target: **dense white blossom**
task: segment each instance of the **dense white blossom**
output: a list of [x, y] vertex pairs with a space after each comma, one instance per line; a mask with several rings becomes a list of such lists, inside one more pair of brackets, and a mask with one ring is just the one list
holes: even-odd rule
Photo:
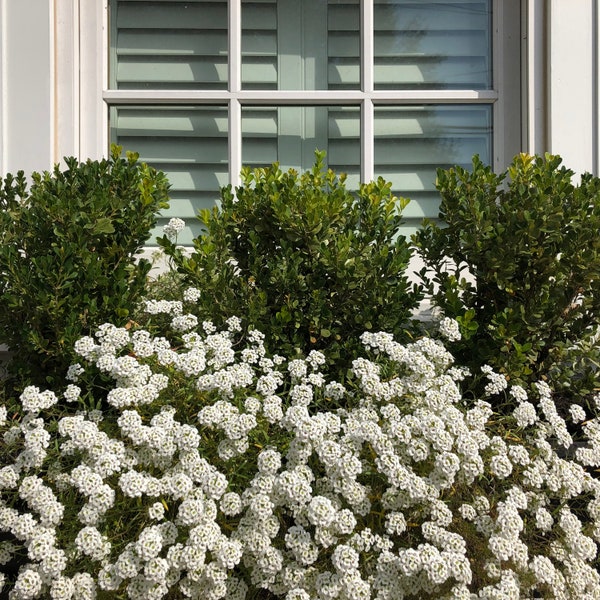
[[457, 321], [448, 317], [445, 317], [440, 321], [439, 326], [439, 331], [441, 336], [449, 342], [460, 341], [461, 335], [459, 325]]
[[[21, 395], [21, 411], [10, 418], [6, 406], [0, 406], [0, 425], [5, 457], [0, 473], [0, 530], [15, 536], [10, 546], [0, 541], [0, 566], [23, 548], [28, 561], [8, 584], [14, 598], [93, 598], [98, 588], [109, 594], [144, 599], [175, 597], [243, 599], [251, 588], [294, 600], [434, 598], [518, 598], [550, 593], [569, 600], [600, 596], [600, 580], [596, 568], [600, 535], [600, 485], [586, 468], [600, 466], [600, 424], [596, 415], [575, 404], [568, 413], [586, 437], [576, 448], [569, 427], [554, 405], [551, 388], [542, 382], [527, 390], [484, 366], [485, 390], [481, 398], [463, 398], [460, 385], [467, 376], [440, 342], [426, 337], [403, 346], [388, 333], [370, 332], [360, 337], [371, 358], [354, 356], [353, 373], [343, 385], [326, 377], [326, 356], [313, 350], [305, 359], [268, 356], [261, 332], [249, 331], [243, 347], [238, 347], [241, 320], [230, 317], [224, 331], [184, 313], [181, 301], [148, 301], [148, 313], [170, 315], [175, 343], [144, 330], [130, 330], [107, 324], [75, 345], [82, 364], [72, 368], [59, 418], [46, 420], [60, 396], [29, 386]], [[86, 397], [84, 373], [91, 364], [113, 382], [104, 395], [108, 410], [78, 410]], [[448, 340], [459, 339], [457, 322], [444, 318], [439, 330]], [[498, 415], [494, 407], [499, 394], [516, 405], [512, 414]], [[184, 302], [194, 302], [201, 292], [192, 288], [184, 293]], [[88, 572], [76, 572], [78, 561], [86, 561]]]

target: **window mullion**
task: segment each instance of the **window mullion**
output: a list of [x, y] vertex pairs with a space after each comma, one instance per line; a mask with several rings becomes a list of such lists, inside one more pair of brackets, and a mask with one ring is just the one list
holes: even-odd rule
[[364, 93], [369, 94], [373, 91], [374, 87], [374, 21], [373, 0], [362, 0], [361, 5], [361, 85]]
[[228, 55], [229, 91], [235, 94], [241, 90], [241, 0], [229, 0], [229, 18]]
[[233, 186], [240, 184], [240, 173], [242, 166], [242, 126], [241, 103], [236, 99], [231, 99], [229, 103], [229, 118], [228, 122], [229, 130], [229, 180]]
[[361, 105], [361, 180], [364, 182], [373, 180], [374, 174], [374, 108], [372, 99], [368, 96], [372, 95], [374, 88], [374, 24], [373, 17], [374, 13], [372, 0], [361, 0], [361, 87], [365, 97]]
[[229, 180], [234, 186], [240, 183], [240, 173], [242, 166], [242, 137], [241, 106], [238, 95], [241, 90], [241, 66], [242, 62], [241, 51], [241, 0], [229, 0], [229, 16], [228, 71], [229, 77], [228, 88], [231, 95], [228, 105], [229, 111], [228, 125], [229, 129], [229, 140], [228, 144], [229, 160]]
[[366, 182], [374, 180], [374, 107], [373, 102], [369, 99], [365, 99], [362, 104], [361, 111], [361, 181]]

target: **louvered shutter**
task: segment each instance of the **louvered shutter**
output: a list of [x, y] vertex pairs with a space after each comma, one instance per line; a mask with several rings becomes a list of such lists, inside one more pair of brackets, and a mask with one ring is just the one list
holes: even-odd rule
[[[373, 0], [371, 18], [362, 15], [366, 0], [241, 0], [238, 13], [241, 38], [240, 56], [228, 57], [229, 1], [194, 0], [111, 0], [111, 89], [129, 93], [127, 103], [114, 102], [110, 112], [111, 139], [140, 153], [142, 159], [166, 172], [172, 184], [172, 207], [163, 217], [180, 216], [192, 226], [179, 241], [187, 244], [199, 230], [192, 216], [218, 199], [220, 187], [236, 176], [227, 161], [240, 143], [242, 164], [259, 167], [277, 161], [284, 168], [309, 169], [313, 163], [315, 149], [326, 150], [329, 167], [347, 174], [350, 188], [359, 186], [362, 156], [375, 158], [363, 171], [391, 180], [395, 193], [413, 199], [406, 212], [408, 232], [417, 226], [423, 216], [436, 217], [439, 198], [435, 189], [435, 169], [457, 163], [467, 165], [475, 152], [486, 162], [492, 162], [492, 99], [478, 104], [460, 104], [460, 96], [448, 98], [449, 90], [492, 90], [492, 0]], [[129, 105], [139, 90], [165, 92], [212, 90], [215, 106], [172, 98], [168, 106], [158, 106], [153, 98], [148, 105]], [[361, 89], [361, 27], [372, 18], [373, 30], [362, 32], [362, 36], [372, 37], [373, 62], [370, 66], [375, 93]], [[231, 100], [241, 103], [241, 123], [234, 119], [235, 139], [230, 139], [228, 107]], [[228, 81], [229, 60], [240, 61], [241, 91]], [[439, 101], [423, 105], [418, 93], [438, 89]], [[394, 98], [397, 89], [415, 93], [414, 106]], [[294, 99], [275, 99], [281, 91], [295, 93]], [[311, 105], [311, 94], [318, 91], [322, 97]], [[322, 94], [336, 96], [323, 104]], [[251, 93], [261, 97], [253, 104]]]
[[[117, 89], [183, 90], [188, 89], [227, 89], [228, 57], [228, 5], [227, 1], [177, 0], [119, 0], [111, 5], [116, 14], [112, 20], [112, 86]], [[226, 107], [182, 106], [122, 106], [111, 109], [111, 139], [125, 148], [138, 152], [142, 160], [165, 172], [171, 184], [171, 207], [162, 214], [155, 235], [167, 220], [174, 216], [185, 219], [188, 226], [177, 241], [187, 245], [201, 230], [195, 218], [198, 209], [212, 207], [219, 196], [219, 188], [228, 183], [228, 113]]]
[[375, 56], [374, 77], [375, 89], [487, 89], [491, 87], [491, 5], [489, 0], [436, 1], [374, 0], [374, 52]]
[[247, 107], [242, 109], [242, 163], [251, 167], [266, 166], [278, 161], [282, 168], [310, 169], [315, 160], [315, 150], [326, 150], [328, 166], [340, 173], [344, 171], [348, 176], [348, 187], [356, 189], [359, 183], [360, 175], [360, 111], [358, 107], [338, 107], [318, 106], [308, 107], [285, 106], [281, 107]]
[[491, 107], [475, 105], [422, 106], [381, 107], [375, 108], [375, 174], [391, 182], [394, 193], [412, 199], [404, 214], [406, 224], [405, 233], [412, 233], [425, 217], [434, 219], [438, 216], [439, 196], [435, 188], [436, 169], [449, 167], [456, 164], [468, 167], [474, 154], [478, 154], [484, 162], [490, 162], [492, 157], [491, 139], [492, 127]]
[[119, 0], [111, 6], [116, 13], [112, 21], [112, 86], [116, 89], [227, 89], [228, 51], [228, 5], [226, 1], [180, 0]]
[[[244, 89], [307, 90], [334, 89], [356, 89], [360, 82], [359, 56], [360, 2], [289, 0], [253, 0], [242, 4], [242, 85]], [[309, 169], [313, 163], [315, 149], [327, 151], [329, 166], [349, 174], [349, 184], [357, 187], [360, 170], [360, 111], [353, 107], [296, 106], [244, 107], [242, 114], [242, 158], [244, 165], [261, 166], [277, 161], [284, 168]]]
[[[373, 9], [374, 23], [374, 84], [376, 90], [490, 89], [491, 85], [491, 3], [487, 0], [461, 0], [450, 2], [439, 0], [375, 0]], [[491, 162], [492, 116], [491, 105], [437, 105], [426, 106], [375, 107], [374, 174], [391, 181], [395, 193], [410, 198], [411, 202], [405, 211], [405, 233], [410, 235], [420, 224], [423, 218], [437, 218], [440, 197], [435, 188], [436, 169], [457, 164], [469, 166], [473, 154], [479, 154], [484, 162]]]
[[199, 209], [212, 207], [218, 198], [220, 188], [228, 183], [228, 116], [226, 107], [189, 106], [151, 107], [126, 106], [112, 109], [111, 125], [113, 129], [112, 138], [117, 143], [140, 154], [140, 158], [166, 174], [171, 184], [169, 209], [162, 214], [155, 234], [161, 234], [160, 229], [170, 217], [184, 218], [187, 228], [178, 238], [178, 243], [191, 244], [192, 238], [200, 233], [200, 225], [195, 218]]

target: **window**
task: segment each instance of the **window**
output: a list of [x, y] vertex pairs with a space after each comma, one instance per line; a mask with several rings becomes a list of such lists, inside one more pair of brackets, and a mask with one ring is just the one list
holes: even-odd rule
[[[180, 216], [191, 226], [179, 242], [187, 244], [198, 231], [193, 219], [199, 209], [213, 205], [222, 184], [236, 183], [242, 165], [259, 166], [278, 161], [283, 168], [307, 169], [313, 164], [315, 148], [326, 150], [329, 167], [347, 173], [350, 188], [380, 175], [392, 182], [394, 191], [413, 200], [405, 212], [407, 233], [416, 227], [424, 216], [437, 217], [436, 168], [457, 164], [469, 165], [473, 153], [501, 168], [519, 148], [519, 0], [230, 0], [110, 0], [110, 81], [103, 97], [109, 106], [110, 140], [140, 153], [141, 158], [166, 172], [172, 184], [172, 204], [165, 218]], [[505, 73], [517, 73], [511, 81]]]

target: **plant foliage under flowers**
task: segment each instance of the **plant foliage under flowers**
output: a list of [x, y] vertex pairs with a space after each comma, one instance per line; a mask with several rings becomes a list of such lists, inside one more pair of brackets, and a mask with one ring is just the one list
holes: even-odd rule
[[[0, 544], [0, 562], [6, 565], [15, 554], [25, 558], [14, 582], [0, 572], [0, 581], [13, 599], [164, 598], [232, 599], [278, 597], [288, 600], [441, 599], [600, 598], [597, 552], [600, 539], [600, 483], [589, 471], [600, 465], [600, 420], [575, 405], [569, 418], [581, 424], [585, 439], [576, 444], [553, 404], [551, 388], [540, 382], [525, 390], [485, 366], [486, 387], [481, 397], [467, 401], [460, 390], [465, 374], [439, 340], [424, 338], [403, 346], [386, 333], [365, 333], [361, 338], [363, 350], [353, 358], [352, 377], [342, 384], [328, 378], [325, 355], [315, 350], [302, 359], [267, 355], [260, 331], [250, 331], [242, 344], [239, 319], [231, 318], [222, 332], [186, 312], [184, 303], [154, 300], [147, 304], [150, 314], [168, 313], [172, 325], [165, 337], [107, 324], [75, 344], [81, 363], [69, 369], [72, 382], [62, 397], [30, 386], [22, 394], [19, 406], [1, 406], [0, 529], [13, 538]], [[90, 398], [86, 382], [100, 371], [112, 381], [104, 398]], [[444, 334], [456, 338], [458, 325], [449, 318], [441, 323]], [[505, 400], [515, 407], [503, 415], [492, 410]], [[103, 412], [89, 408], [102, 399]]]

